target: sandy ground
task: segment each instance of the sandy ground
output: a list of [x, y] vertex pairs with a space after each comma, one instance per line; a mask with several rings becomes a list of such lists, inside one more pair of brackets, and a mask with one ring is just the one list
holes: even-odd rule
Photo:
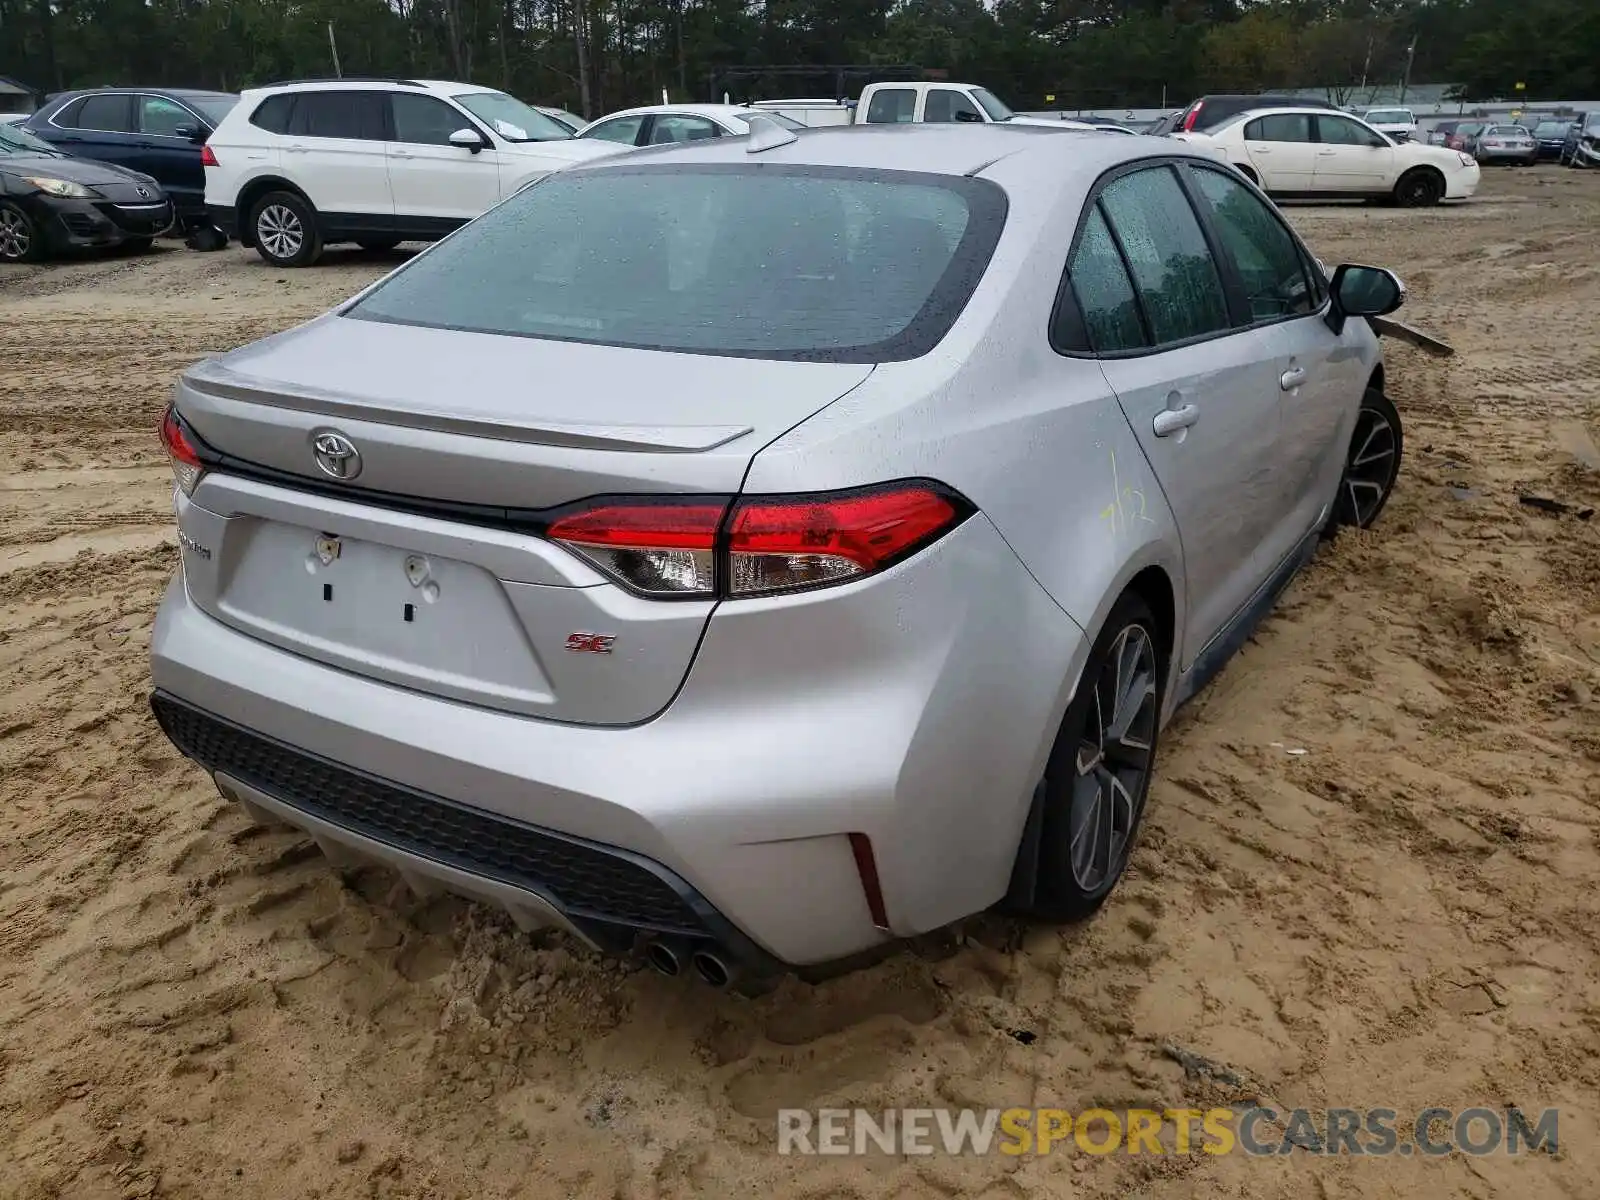
[[[817, 988], [792, 983], [753, 1003], [589, 957], [559, 938], [520, 937], [493, 914], [454, 900], [415, 901], [379, 870], [341, 878], [298, 836], [255, 829], [165, 743], [146, 710], [146, 652], [155, 604], [175, 561], [157, 415], [181, 366], [311, 316], [401, 259], [336, 253], [317, 271], [279, 273], [238, 249], [9, 269], [0, 274], [0, 1197], [228, 1197], [986, 1197], [1593, 1197], [1600, 1167], [1600, 524], [1520, 506], [1519, 492], [1600, 504], [1600, 471], [1577, 461], [1600, 416], [1600, 177], [1552, 169], [1491, 173], [1479, 202], [1438, 212], [1300, 208], [1291, 213], [1324, 258], [1393, 264], [1411, 285], [1408, 319], [1448, 335], [1463, 353], [1449, 364], [1391, 348], [1391, 389], [1410, 425], [1403, 483], [1376, 533], [1343, 537], [1294, 588], [1257, 638], [1171, 731], [1133, 873], [1097, 920], [1066, 932], [976, 922], [951, 956], [899, 958]], [[801, 1159], [776, 1155], [773, 1115], [781, 1105], [1175, 1106], [1256, 1097], [1311, 1107], [1561, 1106], [1561, 1152], [1515, 1158], [1103, 1157]]]

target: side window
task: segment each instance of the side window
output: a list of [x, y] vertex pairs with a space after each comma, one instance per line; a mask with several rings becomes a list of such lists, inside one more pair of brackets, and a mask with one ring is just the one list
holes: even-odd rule
[[1102, 191], [1101, 206], [1126, 255], [1153, 341], [1158, 346], [1226, 329], [1231, 326], [1224, 289], [1201, 226], [1173, 170], [1164, 166], [1136, 171], [1115, 180]]
[[1244, 285], [1253, 321], [1265, 321], [1314, 312], [1317, 308], [1304, 271], [1300, 251], [1292, 235], [1262, 200], [1238, 181], [1218, 171], [1197, 167], [1192, 174], [1212, 213], [1214, 228], [1224, 251], [1236, 265]]
[[584, 138], [593, 138], [630, 146], [636, 145], [639, 133], [645, 118], [641, 115], [634, 115], [603, 122], [584, 134]]
[[866, 123], [911, 123], [915, 118], [916, 89], [892, 88], [880, 90], [873, 95], [868, 108]]
[[1254, 119], [1246, 126], [1245, 135], [1247, 141], [1306, 143], [1312, 142], [1311, 119], [1308, 114], [1277, 114]]
[[403, 143], [442, 146], [448, 146], [451, 134], [464, 128], [472, 128], [473, 124], [466, 116], [439, 100], [429, 96], [396, 92], [389, 95], [393, 124], [393, 140]]
[[965, 92], [948, 88], [934, 88], [929, 90], [925, 101], [924, 122], [931, 123], [981, 122], [985, 118]]
[[[1100, 210], [1097, 205], [1090, 212], [1077, 248], [1068, 267], [1069, 281], [1085, 326], [1089, 348], [1098, 354], [1141, 348], [1147, 343], [1132, 282]], [[1056, 344], [1070, 343], [1072, 339], [1057, 334]]]
[[386, 95], [380, 92], [344, 91], [298, 93], [288, 131], [290, 135], [319, 138], [382, 141], [385, 137]]
[[198, 119], [185, 108], [173, 101], [161, 97], [145, 96], [139, 98], [139, 130], [147, 134], [172, 137], [179, 136], [177, 131], [184, 126], [193, 129], [203, 128]]
[[721, 134], [716, 124], [707, 118], [681, 114], [664, 114], [656, 116], [652, 125], [649, 145], [660, 145], [715, 138]]
[[86, 98], [73, 116], [71, 127], [87, 130], [126, 133], [133, 132], [130, 97], [125, 95], [96, 94]]
[[249, 118], [250, 123], [269, 132], [283, 134], [288, 130], [296, 97], [293, 93], [281, 93], [268, 97], [259, 104]]
[[1375, 147], [1389, 145], [1384, 139], [1373, 131], [1350, 119], [1342, 116], [1321, 115], [1317, 118], [1318, 128], [1318, 141], [1323, 144]]

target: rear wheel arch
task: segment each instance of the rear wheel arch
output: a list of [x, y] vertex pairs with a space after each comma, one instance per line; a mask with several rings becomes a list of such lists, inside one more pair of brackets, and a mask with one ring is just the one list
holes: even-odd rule
[[270, 192], [282, 191], [297, 195], [316, 212], [316, 207], [304, 190], [279, 176], [265, 175], [253, 179], [240, 190], [236, 202], [236, 223], [241, 243], [246, 247], [254, 247], [254, 231], [249, 220], [256, 204]]
[[1176, 626], [1176, 599], [1170, 578], [1162, 567], [1153, 565], [1143, 568], [1125, 587], [1124, 594], [1131, 593], [1138, 595], [1146, 604], [1157, 622], [1160, 647], [1169, 669], [1175, 652]]
[[1253, 184], [1260, 186], [1260, 177], [1256, 171], [1252, 166], [1242, 163], [1234, 163], [1235, 169], [1249, 181]]

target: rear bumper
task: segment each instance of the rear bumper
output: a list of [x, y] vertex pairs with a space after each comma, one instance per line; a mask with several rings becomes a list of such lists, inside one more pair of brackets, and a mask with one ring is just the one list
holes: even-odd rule
[[[1005, 894], [1033, 786], [1088, 647], [1082, 632], [1052, 603], [981, 514], [917, 557], [865, 583], [787, 598], [725, 603], [713, 618], [681, 694], [659, 718], [627, 729], [573, 726], [497, 712], [362, 678], [247, 637], [205, 615], [175, 579], [163, 601], [151, 642], [157, 713], [180, 749], [217, 774], [223, 788], [307, 830], [323, 842], [388, 859], [408, 876], [504, 905], [524, 924], [553, 921], [607, 951], [626, 952], [646, 936], [714, 942], [742, 963], [829, 964], [941, 926], [989, 906]], [[848, 834], [870, 838], [889, 926], [875, 926]]]
[[226, 206], [207, 204], [203, 207], [205, 214], [212, 224], [231, 239], [238, 239], [240, 235], [237, 223], [238, 218], [236, 209], [231, 206]]

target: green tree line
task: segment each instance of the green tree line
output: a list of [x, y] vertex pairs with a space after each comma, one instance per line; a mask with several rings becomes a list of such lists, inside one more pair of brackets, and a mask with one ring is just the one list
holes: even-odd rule
[[531, 101], [559, 105], [590, 115], [659, 98], [663, 88], [680, 100], [833, 94], [838, 76], [727, 74], [737, 68], [854, 64], [948, 72], [951, 78], [986, 84], [1018, 108], [1180, 105], [1204, 91], [1317, 85], [1348, 103], [1403, 79], [1460, 83], [1464, 98], [1600, 99], [1600, 0], [0, 0], [0, 71], [46, 92], [75, 86], [140, 84], [234, 89], [289, 78], [359, 74], [457, 78], [497, 86]]

